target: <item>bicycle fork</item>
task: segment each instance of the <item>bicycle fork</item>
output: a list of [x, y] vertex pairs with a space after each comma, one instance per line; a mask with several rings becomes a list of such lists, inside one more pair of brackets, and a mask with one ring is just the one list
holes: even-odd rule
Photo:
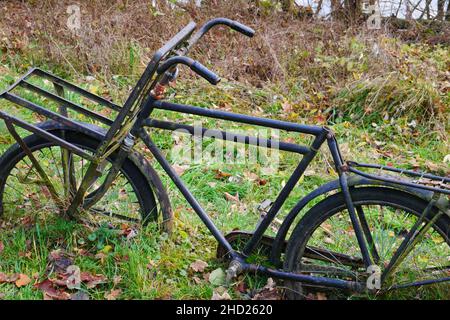
[[80, 207], [83, 210], [88, 210], [102, 198], [108, 190], [116, 178], [123, 164], [131, 150], [134, 144], [135, 139], [130, 133], [122, 142], [116, 157], [104, 181], [101, 186], [91, 193], [85, 199], [86, 192], [102, 174], [104, 165], [106, 164], [106, 160], [100, 161], [92, 161], [88, 168], [78, 189], [66, 213], [71, 218], [76, 216]]

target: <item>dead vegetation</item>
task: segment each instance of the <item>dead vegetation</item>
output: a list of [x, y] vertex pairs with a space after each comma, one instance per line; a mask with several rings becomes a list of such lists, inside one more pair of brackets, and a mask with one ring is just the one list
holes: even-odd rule
[[292, 106], [287, 108], [293, 112], [292, 120], [296, 120], [296, 114], [324, 118], [347, 117], [351, 119], [367, 119], [391, 117], [404, 116], [440, 131], [447, 126], [449, 69], [448, 46], [431, 47], [427, 44], [405, 44], [397, 38], [417, 39], [424, 40], [416, 34], [431, 32], [417, 26], [398, 32], [390, 24], [377, 31], [366, 30], [364, 23], [348, 26], [343, 23], [316, 19], [307, 14], [294, 14], [258, 7], [255, 2], [246, 0], [205, 2], [200, 9], [192, 2], [173, 6], [168, 1], [157, 1], [156, 9], [149, 1], [98, 0], [81, 3], [81, 28], [74, 33], [66, 26], [70, 15], [67, 11], [72, 1], [3, 1], [0, 5], [3, 15], [0, 25], [0, 60], [21, 70], [33, 65], [43, 66], [64, 76], [97, 75], [108, 81], [115, 76], [122, 76], [132, 84], [155, 50], [192, 19], [200, 24], [213, 17], [226, 16], [247, 24], [257, 30], [257, 36], [249, 40], [234, 32], [219, 28], [210, 33], [191, 54], [226, 78], [256, 87], [274, 91]]

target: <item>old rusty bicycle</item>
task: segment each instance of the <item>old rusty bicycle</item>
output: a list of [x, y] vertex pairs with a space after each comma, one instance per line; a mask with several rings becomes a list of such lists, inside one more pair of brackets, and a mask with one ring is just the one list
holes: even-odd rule
[[[0, 110], [0, 116], [16, 143], [3, 154], [0, 160], [0, 193], [1, 215], [13, 217], [30, 208], [35, 196], [48, 199], [47, 211], [54, 211], [70, 218], [90, 219], [94, 221], [124, 221], [143, 224], [159, 220], [164, 230], [170, 231], [172, 215], [169, 198], [158, 174], [136, 147], [138, 140], [145, 145], [220, 245], [217, 254], [229, 262], [227, 276], [230, 281], [243, 272], [262, 274], [284, 280], [288, 298], [303, 298], [311, 291], [324, 290], [343, 297], [355, 293], [370, 293], [379, 294], [421, 287], [436, 287], [440, 290], [448, 290], [450, 263], [450, 209], [448, 200], [450, 179], [432, 174], [380, 165], [354, 162], [343, 159], [334, 133], [327, 127], [300, 124], [174, 103], [164, 100], [163, 89], [178, 76], [177, 65], [185, 65], [212, 84], [217, 85], [221, 78], [186, 54], [214, 26], [224, 25], [249, 37], [254, 36], [254, 30], [238, 22], [223, 17], [209, 21], [196, 31], [196, 24], [191, 22], [156, 52], [125, 103], [121, 106], [38, 68], [33, 68], [0, 95], [17, 108], [27, 108], [45, 120], [35, 125], [11, 113]], [[220, 231], [151, 138], [152, 129], [173, 130], [182, 129], [193, 135], [198, 132], [194, 126], [153, 118], [155, 109], [282, 130], [312, 136], [312, 144], [306, 145], [236, 134], [215, 129], [214, 138], [301, 154], [302, 158], [274, 201], [267, 205], [261, 219], [253, 232], [234, 231], [226, 235]], [[285, 218], [275, 237], [266, 236], [266, 231], [323, 145], [327, 145], [339, 178], [319, 187], [298, 201]], [[251, 263], [247, 258], [257, 250], [266, 254], [268, 265]], [[94, 109], [73, 101], [73, 95], [92, 104]], [[34, 96], [39, 96], [44, 103], [38, 104]], [[36, 192], [24, 191], [34, 185]], [[207, 130], [200, 129], [201, 136], [207, 135]], [[236, 248], [237, 242], [244, 243], [244, 247]], [[23, 131], [33, 133], [24, 137]]]

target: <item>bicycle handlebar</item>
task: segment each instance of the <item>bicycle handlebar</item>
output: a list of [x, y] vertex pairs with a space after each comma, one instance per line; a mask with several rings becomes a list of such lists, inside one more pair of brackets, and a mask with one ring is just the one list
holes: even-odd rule
[[158, 67], [157, 72], [158, 74], [162, 74], [173, 67], [174, 67], [178, 64], [183, 64], [189, 66], [191, 70], [192, 70], [212, 84], [216, 85], [220, 82], [221, 78], [216, 74], [207, 68], [201, 63], [190, 58], [185, 56], [176, 56], [168, 59], [162, 64]]
[[225, 25], [236, 31], [241, 33], [249, 37], [253, 37], [255, 33], [253, 29], [239, 22], [226, 18], [216, 18], [210, 20], [203, 25], [191, 38], [188, 46], [187, 51], [205, 34], [212, 28], [218, 25]]
[[184, 57], [193, 45], [205, 34], [212, 28], [218, 25], [225, 25], [236, 31], [241, 33], [249, 37], [253, 37], [255, 33], [253, 29], [239, 22], [226, 18], [216, 18], [208, 21], [194, 34], [188, 42], [188, 46], [176, 52], [179, 55], [168, 59], [158, 68], [158, 74], [164, 74], [160, 81], [161, 84], [165, 85], [172, 81], [176, 78], [176, 65], [180, 63], [187, 65], [195, 72], [204, 78], [209, 82], [215, 86], [220, 81], [220, 77], [200, 63], [189, 58], [184, 59]]
[[249, 37], [253, 37], [255, 35], [255, 31], [251, 28], [241, 23], [236, 21], [232, 21], [232, 23], [228, 26], [234, 30], [239, 32]]

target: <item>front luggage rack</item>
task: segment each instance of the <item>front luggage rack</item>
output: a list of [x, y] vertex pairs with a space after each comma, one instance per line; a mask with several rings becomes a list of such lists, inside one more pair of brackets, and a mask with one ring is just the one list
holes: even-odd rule
[[[87, 133], [88, 135], [97, 137], [109, 145], [110, 149], [114, 149], [110, 142], [104, 139], [109, 135], [113, 137], [118, 133], [122, 123], [117, 122], [119, 115], [125, 111], [122, 107], [97, 95], [49, 73], [37, 68], [33, 68], [7, 89], [0, 94], [0, 98], [7, 100], [13, 104], [15, 108], [21, 107], [26, 109], [38, 117], [54, 121], [63, 126]], [[43, 129], [37, 124], [32, 124], [15, 114], [24, 114], [23, 109], [17, 109], [6, 112], [0, 109], [0, 116], [7, 124], [12, 124], [42, 136], [47, 139], [56, 143], [82, 157], [91, 160], [93, 156], [61, 138]], [[89, 124], [94, 124], [107, 130], [105, 136]], [[78, 96], [80, 101], [87, 101], [82, 105], [71, 100], [68, 96]], [[112, 115], [116, 114], [117, 118], [113, 120], [104, 114]], [[84, 104], [94, 104], [93, 111]]]
[[401, 169], [389, 166], [352, 162], [347, 162], [348, 167], [348, 171], [366, 178], [395, 184], [399, 184], [414, 188], [431, 191], [443, 194], [450, 195], [450, 178], [417, 171]]
[[[0, 110], [0, 118], [4, 120], [9, 130], [14, 130], [14, 125], [41, 136], [48, 140], [56, 143], [80, 156], [98, 163], [102, 162], [112, 153], [120, 147], [125, 139], [129, 135], [138, 114], [146, 104], [156, 83], [155, 74], [161, 61], [168, 58], [176, 50], [185, 44], [187, 40], [195, 29], [196, 24], [192, 21], [155, 53], [135, 86], [123, 106], [118, 105], [93, 93], [38, 68], [34, 68], [29, 71], [0, 95], [0, 99], [5, 99], [17, 106], [25, 108], [31, 111], [39, 117], [53, 120], [66, 127], [75, 129], [97, 137], [101, 141], [94, 155], [90, 155], [76, 146], [45, 130], [36, 125]], [[66, 93], [70, 95], [78, 95], [82, 100], [94, 105], [93, 110], [67, 99]], [[106, 130], [104, 134], [89, 124], [94, 124]], [[113, 119], [103, 114], [116, 116]], [[43, 103], [38, 104], [36, 100]], [[18, 94], [19, 90], [23, 95]]]

